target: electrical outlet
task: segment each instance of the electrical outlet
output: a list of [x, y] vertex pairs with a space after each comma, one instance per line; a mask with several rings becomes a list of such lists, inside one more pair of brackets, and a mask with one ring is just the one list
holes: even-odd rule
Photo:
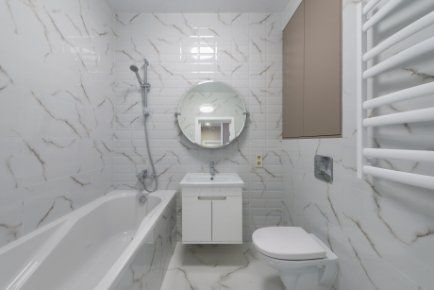
[[262, 155], [257, 155], [256, 158], [256, 168], [262, 168], [263, 166], [263, 159]]

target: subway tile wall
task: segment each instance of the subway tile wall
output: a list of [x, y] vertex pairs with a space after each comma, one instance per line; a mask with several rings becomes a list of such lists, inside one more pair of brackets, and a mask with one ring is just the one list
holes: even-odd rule
[[[145, 149], [142, 110], [138, 85], [134, 75], [128, 70], [131, 64], [142, 65], [145, 57], [150, 61], [149, 80], [152, 86], [149, 96], [150, 115], [149, 122], [151, 147], [159, 177], [160, 189], [178, 189], [179, 182], [187, 172], [207, 172], [209, 160], [216, 161], [216, 169], [221, 172], [238, 172], [246, 184], [244, 191], [244, 238], [249, 241], [252, 231], [258, 227], [269, 225], [286, 224], [287, 215], [283, 197], [281, 129], [281, 45], [280, 14], [238, 14], [234, 13], [212, 14], [141, 14], [119, 13], [114, 16], [114, 30], [117, 36], [115, 51], [116, 90], [113, 144], [113, 175], [114, 187], [130, 187], [135, 185], [135, 176], [138, 171], [149, 167]], [[176, 123], [175, 114], [177, 106], [183, 95], [190, 87], [205, 79], [222, 81], [234, 87], [244, 99], [250, 113], [250, 119], [244, 133], [235, 143], [224, 149], [210, 150], [197, 148], [183, 138]], [[256, 154], [264, 155], [264, 168], [254, 168]]]

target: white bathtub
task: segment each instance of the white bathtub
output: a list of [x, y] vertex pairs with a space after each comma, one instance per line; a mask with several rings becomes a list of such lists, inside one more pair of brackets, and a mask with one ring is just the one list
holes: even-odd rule
[[175, 195], [175, 191], [158, 191], [149, 195], [145, 205], [138, 205], [135, 191], [114, 191], [76, 210], [5, 246], [0, 249], [0, 289], [29, 289], [33, 290], [68, 289], [80, 290], [93, 289], [113, 289], [124, 269], [131, 261], [149, 233]]

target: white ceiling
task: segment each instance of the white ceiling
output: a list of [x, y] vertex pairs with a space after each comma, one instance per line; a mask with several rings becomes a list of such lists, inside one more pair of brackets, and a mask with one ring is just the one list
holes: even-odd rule
[[108, 0], [114, 9], [120, 11], [134, 12], [177, 13], [183, 12], [186, 13], [213, 12], [275, 12], [282, 11], [290, 0]]

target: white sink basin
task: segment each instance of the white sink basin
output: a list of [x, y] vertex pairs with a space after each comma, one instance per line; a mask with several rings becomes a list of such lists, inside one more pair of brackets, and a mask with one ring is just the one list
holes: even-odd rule
[[180, 183], [181, 187], [202, 186], [218, 186], [222, 187], [223, 186], [242, 187], [244, 184], [243, 180], [239, 176], [238, 174], [234, 173], [221, 173], [217, 174], [213, 177], [208, 173], [188, 173], [183, 178]]

